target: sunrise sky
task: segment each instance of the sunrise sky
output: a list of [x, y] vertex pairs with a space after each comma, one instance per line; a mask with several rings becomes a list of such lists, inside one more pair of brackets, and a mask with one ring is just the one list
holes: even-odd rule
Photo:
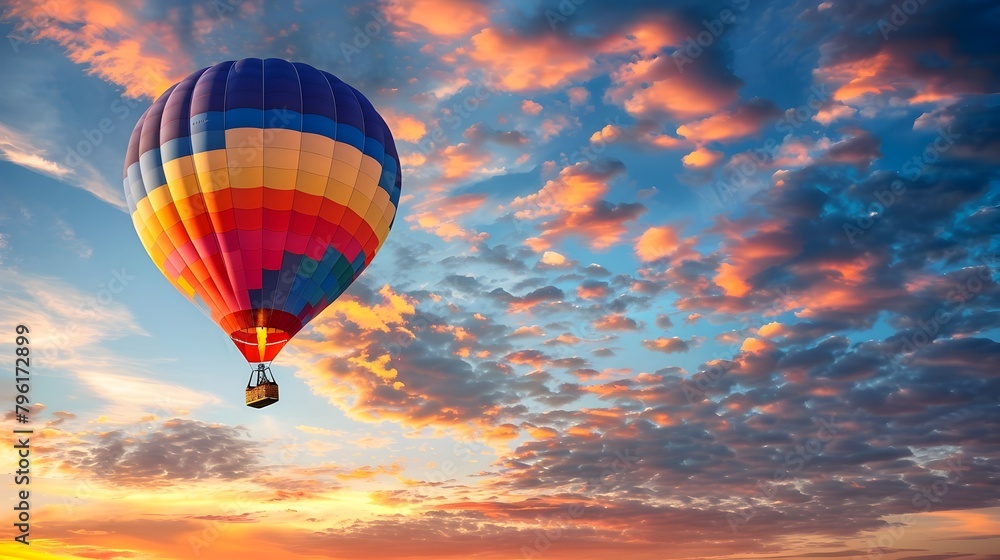
[[[997, 559], [1000, 548], [1000, 275], [1000, 5], [990, 1], [526, 0], [409, 0], [365, 2], [226, 0], [6, 0], [0, 7], [0, 210], [0, 352], [13, 367], [15, 325], [28, 325], [32, 352], [31, 546], [13, 542], [13, 381], [0, 384], [4, 431], [0, 559], [514, 559], [859, 558], [889, 560]], [[399, 213], [386, 245], [355, 285], [296, 337], [273, 364], [282, 402], [261, 411], [243, 405], [248, 366], [224, 333], [169, 285], [145, 254], [127, 213], [121, 181], [127, 138], [142, 111], [169, 86], [205, 65], [245, 57], [275, 57], [304, 62], [337, 75], [366, 94], [393, 129], [404, 172]]]

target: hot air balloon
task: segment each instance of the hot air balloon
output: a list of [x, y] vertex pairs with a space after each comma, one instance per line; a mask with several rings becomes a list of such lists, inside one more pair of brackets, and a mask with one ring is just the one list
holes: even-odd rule
[[393, 223], [401, 190], [401, 170], [392, 135], [384, 120], [364, 95], [333, 75], [302, 63], [254, 58], [220, 63], [197, 71], [163, 93], [141, 116], [131, 135], [124, 166], [124, 186], [128, 207], [140, 240], [156, 266], [179, 291], [204, 311], [230, 338], [252, 367], [245, 395], [247, 404], [258, 409], [278, 401], [278, 389], [269, 365], [293, 336], [349, 287], [368, 266], [385, 241]]

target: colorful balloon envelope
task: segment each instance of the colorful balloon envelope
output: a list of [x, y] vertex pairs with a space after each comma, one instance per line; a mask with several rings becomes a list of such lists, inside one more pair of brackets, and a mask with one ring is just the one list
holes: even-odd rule
[[370, 263], [384, 243], [394, 221], [401, 190], [401, 167], [389, 127], [364, 95], [336, 77], [305, 64], [276, 59], [227, 61], [198, 71], [167, 90], [142, 114], [131, 135], [124, 168], [124, 188], [135, 229], [155, 265], [179, 291], [198, 305], [229, 335], [248, 362], [271, 362], [291, 338], [350, 286]]

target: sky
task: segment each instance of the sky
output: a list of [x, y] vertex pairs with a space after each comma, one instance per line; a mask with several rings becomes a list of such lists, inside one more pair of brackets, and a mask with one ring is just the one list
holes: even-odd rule
[[[5, 0], [0, 8], [0, 249], [0, 349], [14, 363], [17, 324], [30, 328], [30, 547], [14, 541], [15, 471], [13, 380], [0, 385], [5, 411], [2, 559], [581, 559], [760, 559], [983, 560], [1000, 558], [1000, 241], [1000, 5], [990, 1], [526, 0], [265, 1], [259, 0]], [[250, 368], [226, 335], [164, 279], [142, 248], [125, 205], [121, 172], [130, 131], [146, 107], [171, 85], [206, 65], [247, 57], [299, 60], [336, 75], [366, 94], [393, 130], [403, 169], [402, 199], [389, 240], [356, 283], [291, 342], [271, 366], [283, 392], [279, 404], [260, 410], [244, 407], [242, 389]]]

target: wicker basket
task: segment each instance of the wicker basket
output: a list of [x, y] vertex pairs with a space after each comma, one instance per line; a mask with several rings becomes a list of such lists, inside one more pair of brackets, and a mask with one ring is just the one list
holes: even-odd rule
[[260, 383], [255, 387], [248, 387], [245, 392], [246, 402], [247, 406], [258, 408], [262, 408], [278, 402], [279, 398], [279, 392], [278, 385], [272, 382]]

